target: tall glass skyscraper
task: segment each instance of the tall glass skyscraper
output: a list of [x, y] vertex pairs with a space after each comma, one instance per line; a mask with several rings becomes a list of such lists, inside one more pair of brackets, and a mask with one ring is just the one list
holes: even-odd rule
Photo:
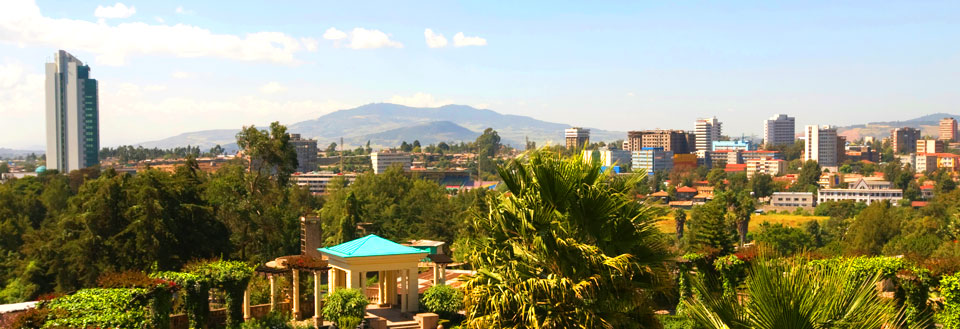
[[54, 62], [46, 64], [45, 92], [46, 96], [46, 167], [64, 172], [97, 165], [99, 148], [99, 108], [97, 80], [90, 78], [90, 68], [66, 51], [60, 50], [54, 55]]

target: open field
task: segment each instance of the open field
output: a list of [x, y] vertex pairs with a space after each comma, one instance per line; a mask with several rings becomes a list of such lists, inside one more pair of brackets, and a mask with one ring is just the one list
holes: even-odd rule
[[[776, 214], [753, 214], [749, 227], [750, 231], [753, 231], [758, 228], [760, 224], [764, 222], [779, 223], [793, 227], [798, 227], [804, 223], [813, 220], [823, 220], [830, 217], [824, 216], [808, 216], [798, 215]], [[658, 228], [663, 232], [668, 233], [675, 232], [675, 225], [673, 217], [671, 213], [670, 215], [662, 216], [657, 223]]]

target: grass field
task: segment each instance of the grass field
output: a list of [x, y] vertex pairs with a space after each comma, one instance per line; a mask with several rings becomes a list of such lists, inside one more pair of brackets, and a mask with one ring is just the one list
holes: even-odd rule
[[[793, 227], [798, 227], [804, 223], [813, 220], [823, 220], [830, 217], [824, 216], [806, 216], [798, 215], [776, 214], [753, 214], [749, 227], [750, 231], [753, 231], [758, 228], [760, 224], [764, 222], [779, 223]], [[662, 216], [657, 223], [658, 228], [663, 232], [668, 233], [675, 232], [675, 223], [672, 214], [666, 216]]]

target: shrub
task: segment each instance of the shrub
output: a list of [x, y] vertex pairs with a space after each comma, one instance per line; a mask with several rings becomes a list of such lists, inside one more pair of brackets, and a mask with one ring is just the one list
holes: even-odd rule
[[50, 301], [47, 306], [52, 314], [44, 327], [91, 328], [145, 328], [152, 327], [150, 321], [150, 314], [148, 310], [150, 290], [141, 288], [95, 288], [78, 290], [75, 294], [60, 297]]
[[221, 260], [197, 264], [190, 266], [188, 272], [205, 277], [210, 279], [211, 287], [220, 289], [225, 292], [227, 320], [227, 327], [235, 327], [240, 325], [243, 321], [242, 307], [244, 291], [253, 275], [254, 267], [243, 262], [237, 261], [226, 261]]
[[960, 273], [956, 273], [951, 276], [944, 276], [940, 282], [940, 291], [941, 295], [944, 299], [944, 308], [938, 315], [938, 321], [942, 324], [944, 329], [960, 329]]
[[206, 324], [209, 314], [209, 301], [210, 279], [205, 276], [193, 273], [177, 272], [159, 272], [151, 275], [151, 277], [160, 278], [174, 282], [183, 290], [183, 307], [188, 318], [190, 328], [201, 328]]
[[[338, 289], [333, 293], [326, 296], [323, 308], [323, 314], [326, 319], [332, 322], [337, 323], [339, 328], [354, 328], [349, 326], [355, 318], [358, 320], [357, 325], [364, 315], [366, 307], [369, 303], [367, 298], [359, 289]], [[341, 326], [341, 323], [348, 326]]]
[[36, 307], [16, 315], [9, 324], [4, 324], [3, 328], [35, 329], [39, 329], [42, 328], [47, 320], [49, 314], [49, 310], [41, 305], [37, 305]]
[[342, 316], [335, 321], [335, 322], [338, 329], [353, 329], [360, 325], [362, 321], [362, 317], [350, 316]]
[[243, 323], [241, 327], [243, 329], [294, 329], [290, 322], [290, 317], [282, 313], [276, 311], [272, 311], [264, 317], [259, 319], [252, 319]]
[[463, 303], [464, 298], [463, 293], [459, 290], [446, 285], [434, 285], [426, 290], [421, 298], [421, 303], [427, 311], [436, 313], [442, 317], [449, 318], [453, 315], [462, 310], [464, 306]]
[[675, 315], [658, 315], [657, 318], [660, 322], [663, 328], [664, 329], [687, 329], [700, 328], [700, 326], [694, 322], [691, 318], [683, 316]]

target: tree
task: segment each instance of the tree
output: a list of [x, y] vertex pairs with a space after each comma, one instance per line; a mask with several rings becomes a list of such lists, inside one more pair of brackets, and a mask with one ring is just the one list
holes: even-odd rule
[[245, 154], [249, 159], [249, 171], [255, 174], [250, 185], [254, 187], [263, 176], [272, 176], [281, 185], [286, 185], [290, 175], [295, 171], [298, 165], [296, 150], [289, 141], [290, 137], [285, 126], [281, 125], [277, 122], [272, 122], [269, 131], [257, 129], [254, 125], [244, 127], [237, 135], [237, 145], [244, 150]]
[[468, 327], [504, 328], [576, 327], [581, 328], [635, 328], [656, 326], [649, 296], [657, 290], [666, 271], [664, 266], [668, 253], [654, 226], [655, 216], [651, 208], [634, 202], [629, 192], [634, 180], [616, 179], [600, 171], [599, 165], [586, 163], [579, 157], [562, 159], [555, 154], [543, 151], [534, 153], [525, 163], [518, 160], [498, 170], [509, 193], [492, 198], [489, 213], [475, 217], [472, 224], [477, 234], [469, 245], [468, 260], [478, 271], [463, 284]]
[[327, 245], [337, 245], [358, 238], [357, 233], [357, 226], [361, 220], [361, 208], [354, 193], [351, 190], [343, 200], [342, 211], [344, 212], [340, 215], [339, 220], [338, 230], [327, 238]]
[[[803, 230], [786, 226], [780, 223], [772, 224], [765, 222], [760, 224], [758, 232], [755, 234], [754, 239], [757, 243], [762, 243], [771, 246], [781, 255], [791, 255], [802, 250], [814, 247], [815, 244], [811, 236]], [[813, 224], [817, 221], [811, 221]]]
[[852, 222], [847, 232], [844, 247], [845, 252], [849, 255], [879, 255], [885, 243], [900, 233], [901, 220], [905, 217], [902, 213], [898, 214], [895, 209], [891, 209], [890, 203], [886, 201], [882, 201], [873, 203], [860, 212]]
[[476, 140], [475, 143], [479, 156], [490, 157], [494, 157], [500, 148], [500, 143], [501, 139], [499, 135], [496, 131], [491, 128], [487, 128]]
[[0, 174], [7, 173], [11, 172], [10, 171], [10, 169], [7, 163], [5, 162], [0, 162]]
[[819, 181], [822, 171], [818, 163], [813, 160], [808, 160], [802, 164], [802, 168], [797, 178], [797, 182], [793, 186], [792, 191], [805, 191], [812, 187], [819, 187]]
[[724, 181], [726, 178], [726, 173], [723, 168], [714, 168], [708, 173], [707, 178], [709, 184], [718, 190], [723, 190], [725, 186]]
[[756, 173], [753, 177], [751, 183], [753, 192], [755, 197], [760, 198], [770, 197], [774, 191], [773, 180], [771, 176], [763, 173]]
[[328, 145], [328, 146], [325, 150], [325, 151], [327, 154], [327, 156], [329, 156], [337, 151], [337, 148], [338, 144], [334, 142], [333, 142]]
[[690, 219], [686, 222], [688, 226], [685, 235], [687, 239], [686, 245], [689, 251], [711, 254], [722, 256], [732, 253], [737, 242], [737, 232], [735, 222], [726, 216], [727, 212], [727, 203], [716, 198], [703, 205], [692, 208]]
[[682, 241], [686, 219], [686, 212], [679, 208], [674, 211], [674, 217], [676, 228], [676, 234], [678, 241]]
[[217, 144], [209, 150], [209, 153], [214, 156], [223, 154], [224, 153], [224, 149], [220, 146], [222, 145]]

